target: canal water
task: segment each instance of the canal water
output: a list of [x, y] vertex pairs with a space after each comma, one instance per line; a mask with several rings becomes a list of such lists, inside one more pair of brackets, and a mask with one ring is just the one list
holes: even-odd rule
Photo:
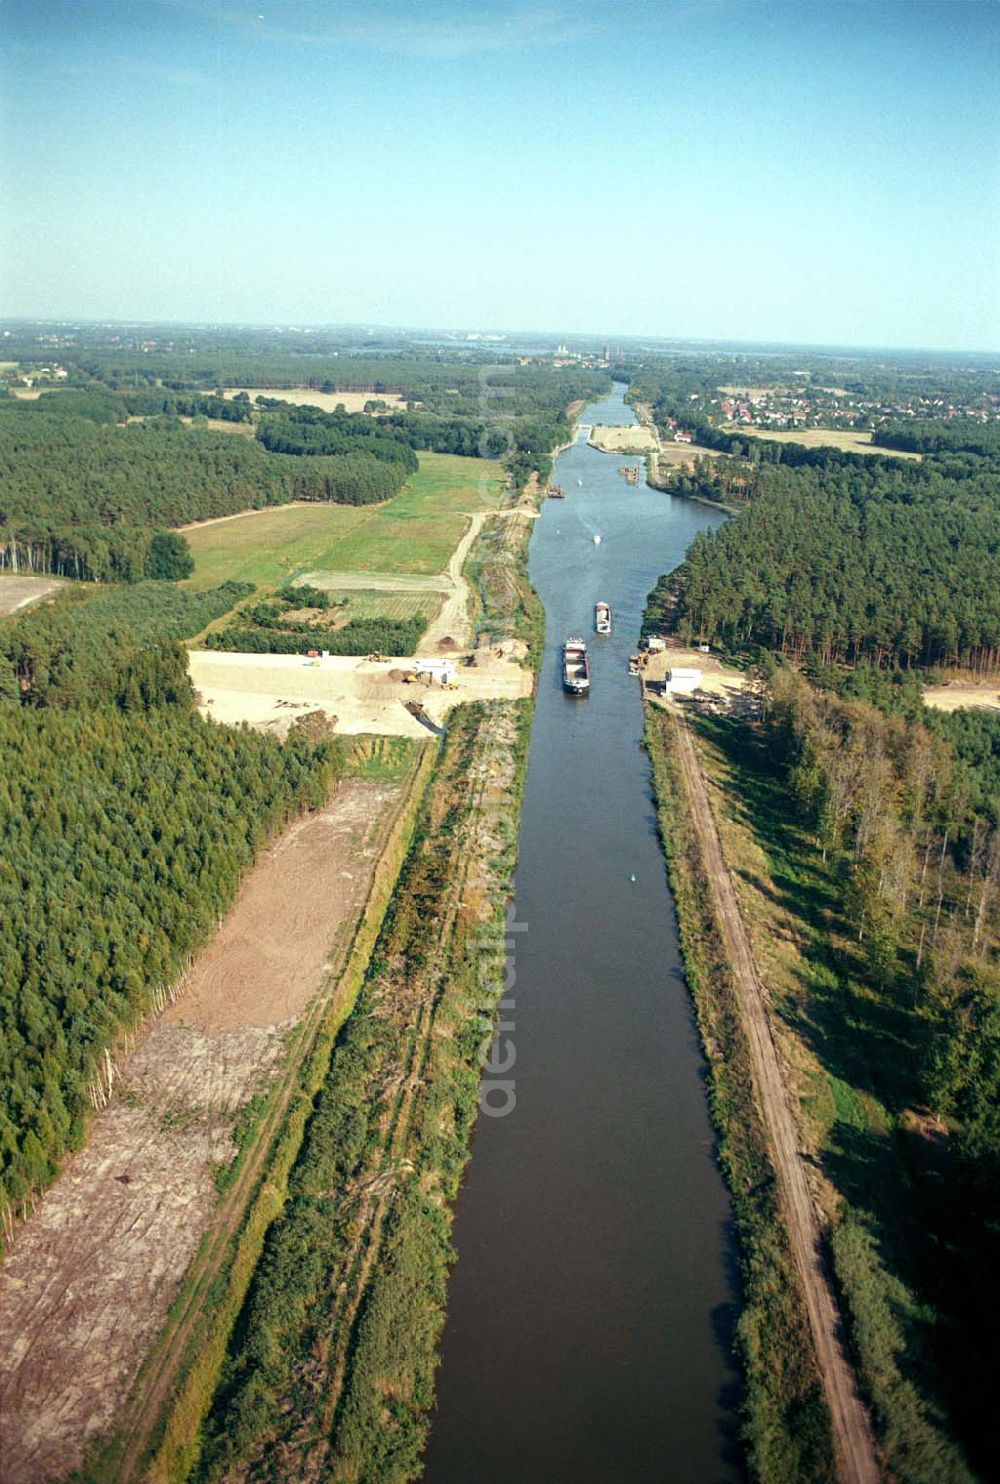
[[[729, 1207], [716, 1165], [703, 1079], [704, 1068], [681, 970], [675, 919], [656, 831], [638, 685], [626, 672], [647, 595], [659, 575], [679, 563], [695, 534], [723, 518], [710, 508], [625, 482], [617, 468], [640, 461], [590, 449], [583, 434], [558, 459], [555, 477], [568, 498], [546, 502], [531, 543], [529, 570], [547, 612], [546, 651], [533, 727], [516, 877], [515, 917], [527, 930], [512, 936], [514, 1068], [516, 1104], [507, 1117], [480, 1117], [453, 1230], [458, 1259], [452, 1274], [436, 1412], [426, 1459], [428, 1484], [580, 1484], [660, 1480], [675, 1484], [715, 1484], [740, 1478], [734, 1439], [738, 1382], [730, 1354], [737, 1295]], [[560, 689], [560, 646], [571, 633], [587, 638], [592, 657], [592, 694], [574, 699]], [[586, 408], [580, 423], [633, 423], [618, 383], [609, 398]], [[603, 598], [614, 607], [614, 635], [593, 634], [593, 604]]]

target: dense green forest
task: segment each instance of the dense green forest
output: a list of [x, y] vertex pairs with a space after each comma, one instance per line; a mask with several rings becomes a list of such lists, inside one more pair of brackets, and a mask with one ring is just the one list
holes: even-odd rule
[[957, 457], [917, 465], [870, 466], [836, 461], [826, 468], [771, 467], [758, 472], [750, 501], [730, 523], [695, 538], [681, 567], [660, 582], [652, 600], [649, 621], [685, 636], [712, 641], [731, 649], [760, 645], [800, 660], [810, 653], [832, 664], [870, 658], [876, 665], [962, 665], [985, 670], [1000, 665], [1000, 491], [995, 470], [986, 461]]
[[[187, 692], [186, 674], [178, 678], [173, 664], [162, 665], [162, 654], [174, 639], [191, 638], [253, 591], [252, 585], [232, 582], [194, 594], [167, 582], [142, 582], [129, 587], [96, 594], [82, 590], [62, 596], [62, 600], [0, 623], [0, 698], [19, 698], [29, 705], [60, 708], [85, 707], [109, 701], [123, 711], [147, 709], [151, 701], [148, 685], [165, 683], [172, 701], [182, 700]], [[137, 685], [144, 693], [137, 699], [132, 695]]]
[[5, 761], [0, 786], [0, 828], [4, 840], [0, 892], [5, 929], [0, 950], [0, 1208], [8, 1227], [13, 1209], [53, 1178], [64, 1150], [81, 1145], [88, 1110], [100, 1100], [105, 1052], [173, 989], [191, 954], [207, 941], [263, 842], [299, 810], [321, 803], [339, 762], [333, 741], [316, 744], [295, 733], [285, 745], [245, 729], [227, 729], [204, 720], [195, 711], [183, 653], [169, 637], [191, 635], [248, 591], [236, 584], [195, 596], [162, 583], [147, 583], [0, 623], [0, 743]]
[[442, 387], [436, 380], [408, 403], [408, 411], [390, 410], [362, 429], [365, 418], [343, 413], [323, 414], [313, 407], [292, 408], [273, 399], [257, 400], [266, 410], [257, 434], [273, 451], [325, 453], [338, 451], [344, 438], [396, 439], [414, 449], [506, 460], [514, 487], [521, 488], [534, 471], [547, 478], [550, 452], [568, 437], [570, 426], [565, 409], [576, 400], [590, 400], [608, 392], [611, 378], [603, 371], [540, 366], [482, 367], [475, 371], [464, 365], [455, 368], [454, 384]]
[[258, 425], [257, 437], [266, 449], [275, 453], [300, 455], [334, 455], [367, 453], [387, 463], [400, 465], [408, 474], [416, 473], [417, 461], [412, 445], [394, 428], [387, 427], [383, 419], [376, 420], [362, 414], [326, 413], [314, 407], [294, 407], [284, 404], [280, 409], [263, 414]]
[[946, 419], [915, 419], [911, 421], [889, 421], [876, 428], [872, 441], [882, 447], [929, 454], [948, 452], [963, 452], [995, 456], [1000, 456], [1000, 420], [986, 421], [969, 418]]
[[[304, 499], [356, 504], [384, 501], [399, 491], [409, 474], [412, 452], [391, 439], [365, 441], [361, 450], [322, 457], [295, 457], [269, 452], [259, 441], [222, 432], [153, 423], [106, 425], [81, 417], [45, 416], [18, 411], [0, 413], [0, 570], [50, 572], [79, 579], [133, 581], [150, 574], [150, 546], [156, 528]], [[57, 401], [71, 393], [57, 393], [30, 406]]]
[[169, 391], [163, 388], [122, 389], [115, 390], [98, 383], [90, 383], [85, 387], [43, 392], [36, 400], [21, 400], [10, 395], [0, 396], [0, 412], [21, 417], [38, 417], [68, 419], [81, 417], [97, 423], [126, 423], [130, 417], [171, 419], [212, 419], [236, 423], [246, 423], [252, 420], [253, 407], [245, 393], [230, 399], [211, 393]]

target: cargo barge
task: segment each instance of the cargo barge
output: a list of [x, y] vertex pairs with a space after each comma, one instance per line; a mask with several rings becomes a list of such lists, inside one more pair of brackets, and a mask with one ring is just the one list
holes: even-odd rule
[[568, 638], [564, 644], [562, 661], [564, 690], [572, 694], [586, 694], [590, 688], [590, 671], [589, 656], [586, 644], [582, 639]]

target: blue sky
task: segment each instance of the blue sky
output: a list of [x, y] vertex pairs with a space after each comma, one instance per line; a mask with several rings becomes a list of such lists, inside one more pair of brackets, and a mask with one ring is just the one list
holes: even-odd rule
[[646, 4], [339, 3], [334, 0], [1, 0], [3, 133], [0, 314], [30, 316], [428, 325], [1000, 350], [1000, 6], [993, 0], [782, 0], [677, 0]]

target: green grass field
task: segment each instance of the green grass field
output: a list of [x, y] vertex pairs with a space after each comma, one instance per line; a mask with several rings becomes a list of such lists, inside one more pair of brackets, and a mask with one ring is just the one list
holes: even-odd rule
[[873, 445], [871, 433], [845, 429], [804, 429], [782, 430], [765, 429], [734, 424], [726, 424], [723, 431], [767, 441], [796, 443], [808, 447], [831, 447], [843, 451], [865, 455], [896, 457], [920, 461], [921, 454], [881, 448]]
[[346, 605], [340, 612], [345, 620], [385, 618], [403, 621], [418, 617], [432, 619], [441, 607], [444, 595], [436, 593], [389, 592], [369, 589], [355, 589], [348, 591], [330, 593], [336, 602], [342, 602]]
[[435, 574], [443, 571], [466, 527], [462, 512], [474, 512], [484, 503], [479, 481], [486, 474], [490, 500], [498, 498], [503, 476], [498, 466], [477, 459], [421, 452], [419, 471], [396, 497], [378, 506], [315, 505], [279, 507], [190, 529], [186, 533], [196, 565], [187, 585], [197, 589], [213, 587], [229, 579], [254, 582], [261, 588], [273, 587], [305, 570], [364, 571]]

